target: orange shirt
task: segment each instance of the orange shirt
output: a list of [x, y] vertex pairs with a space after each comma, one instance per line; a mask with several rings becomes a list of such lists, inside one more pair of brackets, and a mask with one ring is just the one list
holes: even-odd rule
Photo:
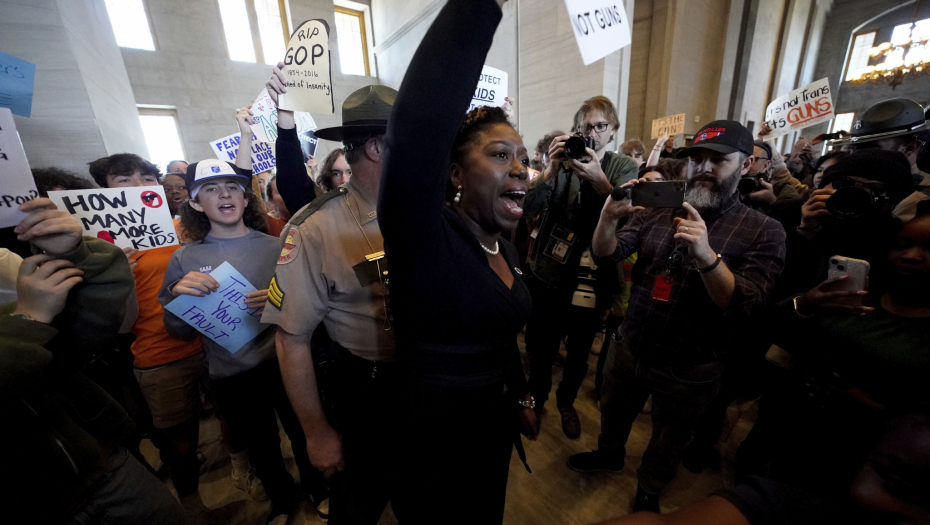
[[268, 230], [267, 234], [274, 237], [280, 237], [283, 228], [287, 225], [287, 221], [275, 217], [267, 216]]
[[137, 337], [131, 348], [135, 357], [134, 366], [138, 368], [152, 368], [182, 359], [198, 353], [202, 351], [201, 337], [198, 337], [191, 341], [183, 341], [173, 338], [167, 333], [163, 321], [164, 310], [157, 299], [162, 286], [166, 269], [173, 254], [181, 245], [176, 245], [142, 251], [132, 257], [138, 261], [134, 272], [139, 310], [139, 315], [131, 331]]

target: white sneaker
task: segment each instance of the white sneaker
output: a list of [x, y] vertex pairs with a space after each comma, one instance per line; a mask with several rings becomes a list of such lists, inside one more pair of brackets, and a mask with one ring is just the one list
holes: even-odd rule
[[256, 476], [254, 468], [239, 477], [233, 472], [232, 477], [235, 487], [246, 492], [254, 501], [266, 501], [268, 498], [261, 480]]

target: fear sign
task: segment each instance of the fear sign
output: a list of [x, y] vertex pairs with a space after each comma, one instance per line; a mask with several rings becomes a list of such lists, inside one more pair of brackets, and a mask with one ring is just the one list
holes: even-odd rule
[[144, 205], [150, 208], [157, 208], [162, 207], [163, 201], [160, 195], [153, 191], [146, 191], [141, 194], [141, 199]]

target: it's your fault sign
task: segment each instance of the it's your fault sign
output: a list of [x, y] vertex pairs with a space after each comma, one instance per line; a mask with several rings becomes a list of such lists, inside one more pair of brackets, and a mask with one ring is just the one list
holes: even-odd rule
[[588, 65], [630, 44], [631, 40], [631, 32], [623, 2], [612, 2], [608, 0], [564, 0], [584, 64]]

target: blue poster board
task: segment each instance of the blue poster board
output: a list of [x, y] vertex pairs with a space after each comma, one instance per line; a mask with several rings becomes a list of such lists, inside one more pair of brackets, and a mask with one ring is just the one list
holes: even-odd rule
[[30, 117], [34, 87], [35, 71], [35, 64], [26, 61], [16, 57], [0, 52], [0, 107], [9, 108], [13, 114]]

